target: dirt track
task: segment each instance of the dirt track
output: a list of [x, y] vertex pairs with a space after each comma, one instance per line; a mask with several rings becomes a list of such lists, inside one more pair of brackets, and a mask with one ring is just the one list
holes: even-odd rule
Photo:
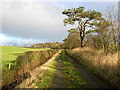
[[[107, 84], [103, 81], [98, 78], [93, 74], [81, 66], [73, 60], [70, 58], [68, 59], [71, 60], [73, 63], [76, 69], [79, 71], [81, 75], [80, 75], [87, 83], [88, 84], [88, 88], [103, 88], [107, 87]], [[65, 88], [66, 83], [65, 82], [64, 73], [63, 75], [64, 68], [63, 63], [61, 61], [57, 61], [56, 71], [53, 79], [53, 83], [52, 81], [53, 85], [49, 88]], [[41, 73], [41, 67], [39, 67], [40, 68], [37, 68], [33, 71], [31, 73], [31, 78], [29, 78], [24, 81], [19, 85], [18, 84], [17, 88], [37, 88], [35, 84], [35, 83], [37, 80], [36, 75], [37, 77], [37, 74]], [[45, 68], [46, 66], [50, 64], [52, 59], [50, 60], [45, 64], [43, 66], [41, 66]], [[55, 54], [54, 59], [56, 56]], [[33, 81], [35, 82], [32, 82]]]
[[[80, 72], [80, 76], [87, 82], [87, 88], [104, 88], [108, 87], [106, 83], [105, 82], [101, 80], [93, 74], [80, 65], [70, 58], [68, 59], [71, 60], [73, 63], [75, 68]], [[65, 88], [65, 83], [63, 73], [62, 71], [65, 70], [61, 68], [63, 68], [62, 62], [58, 62], [58, 67], [57, 65], [58, 69], [57, 68], [56, 73], [54, 77], [53, 84], [53, 88]]]

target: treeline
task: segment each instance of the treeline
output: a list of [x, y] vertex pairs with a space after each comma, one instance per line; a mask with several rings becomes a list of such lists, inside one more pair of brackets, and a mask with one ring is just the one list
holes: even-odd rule
[[30, 48], [48, 48], [57, 49], [61, 48], [62, 43], [56, 42], [54, 43], [49, 42], [45, 43], [40, 43], [31, 45]]
[[118, 32], [119, 34], [118, 25], [118, 17], [117, 15], [118, 11], [113, 7], [109, 7], [107, 11], [107, 14], [103, 16], [104, 15], [100, 12], [93, 10], [85, 10], [85, 7], [79, 7], [77, 8], [67, 9], [62, 12], [62, 14], [68, 16], [63, 21], [66, 27], [67, 24], [74, 25], [76, 26], [76, 28], [72, 28], [69, 30], [68, 31], [69, 34], [66, 39], [62, 40], [65, 42], [61, 43], [56, 42], [54, 43], [42, 43], [31, 45], [31, 48], [49, 48], [62, 49], [71, 49], [81, 47], [81, 48], [86, 46], [93, 47], [97, 49], [103, 50], [105, 52], [111, 52], [115, 51], [115, 53], [118, 49]]
[[117, 51], [118, 49], [118, 18], [116, 9], [113, 7], [109, 7], [106, 16], [103, 17], [103, 14], [94, 10], [89, 11], [85, 11], [85, 8], [83, 7], [77, 7], [79, 8], [74, 8], [65, 10], [61, 13], [67, 16], [67, 18], [63, 20], [65, 25], [68, 24], [74, 25], [72, 24], [74, 24], [78, 27], [68, 30], [69, 34], [67, 38], [65, 39], [63, 45], [62, 43], [62, 48], [67, 49], [72, 49], [74, 48], [87, 46], [96, 48], [97, 49], [101, 49], [106, 52]]
[[62, 12], [62, 14], [66, 15], [68, 17], [63, 20], [65, 25], [69, 24], [71, 25], [75, 25], [76, 27], [69, 30], [68, 29], [69, 34], [62, 45], [60, 47], [66, 49], [67, 54], [74, 60], [81, 65], [96, 75], [103, 80], [107, 82], [110, 87], [119, 87], [120, 85], [119, 86], [120, 77], [119, 79], [120, 72], [118, 68], [120, 67], [120, 65], [118, 59], [118, 52], [120, 43], [120, 41], [118, 46], [118, 33], [120, 34], [118, 26], [118, 17], [117, 10], [113, 7], [109, 7], [106, 15], [104, 17], [101, 12], [96, 12], [98, 11], [92, 10], [86, 11], [84, 7], [79, 7], [77, 8], [67, 9]]

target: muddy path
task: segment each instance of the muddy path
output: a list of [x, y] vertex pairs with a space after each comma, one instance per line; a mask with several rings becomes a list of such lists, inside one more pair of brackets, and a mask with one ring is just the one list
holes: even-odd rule
[[64, 66], [62, 61], [61, 60], [57, 60], [57, 63], [56, 70], [53, 80], [52, 84], [53, 83], [51, 87], [52, 88], [66, 88], [65, 80], [63, 72], [64, 70]]

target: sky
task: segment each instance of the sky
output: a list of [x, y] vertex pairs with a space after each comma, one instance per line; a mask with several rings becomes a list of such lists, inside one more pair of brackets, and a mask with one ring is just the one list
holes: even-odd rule
[[30, 44], [48, 42], [61, 42], [66, 38], [68, 34], [67, 30], [74, 26], [69, 25], [65, 26], [64, 27], [63, 19], [67, 17], [63, 15], [62, 14], [61, 12], [66, 9], [80, 6], [84, 6], [86, 9], [87, 10], [94, 10], [102, 12], [105, 16], [106, 14], [106, 10], [107, 10], [109, 6], [113, 6], [117, 5], [117, 2], [95, 2], [95, 0], [92, 1], [94, 2], [87, 2], [89, 0], [85, 0], [87, 1], [85, 2], [77, 2], [81, 0], [77, 0], [76, 2], [71, 0], [70, 2], [65, 1], [67, 2], [61, 0], [61, 2], [53, 0], [54, 1], [48, 1], [48, 0], [45, 2], [46, 1], [34, 0], [5, 0], [2, 3], [1, 7], [0, 8], [2, 9], [2, 13], [0, 9], [1, 16], [2, 15], [0, 23], [1, 27], [0, 38], [0, 45], [13, 45], [15, 42], [19, 47], [19, 45]]

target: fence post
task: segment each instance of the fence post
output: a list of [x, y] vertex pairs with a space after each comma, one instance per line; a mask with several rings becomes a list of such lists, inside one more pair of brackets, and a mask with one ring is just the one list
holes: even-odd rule
[[11, 64], [10, 62], [8, 68], [10, 69], [11, 68]]

